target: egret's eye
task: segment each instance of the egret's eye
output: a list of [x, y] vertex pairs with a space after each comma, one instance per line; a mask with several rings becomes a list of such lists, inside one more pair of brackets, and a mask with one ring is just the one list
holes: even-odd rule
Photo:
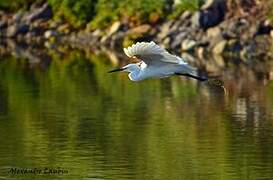
[[133, 56], [133, 58], [139, 60], [141, 58], [137, 55]]

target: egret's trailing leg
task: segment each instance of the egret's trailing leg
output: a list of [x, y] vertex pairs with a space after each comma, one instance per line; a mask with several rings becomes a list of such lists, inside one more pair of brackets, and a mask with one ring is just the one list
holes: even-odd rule
[[175, 73], [175, 75], [184, 76], [185, 76], [196, 79], [200, 81], [206, 81], [209, 79], [207, 78], [198, 76], [190, 75], [192, 74], [182, 73]]

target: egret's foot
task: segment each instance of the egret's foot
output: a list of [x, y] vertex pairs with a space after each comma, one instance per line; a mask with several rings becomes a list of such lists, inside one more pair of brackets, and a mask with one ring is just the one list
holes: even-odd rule
[[213, 86], [220, 86], [218, 87], [224, 86], [224, 82], [218, 79], [208, 79], [207, 81], [208, 85]]
[[218, 79], [208, 79], [207, 82], [208, 86], [214, 89], [219, 89], [220, 91], [220, 89], [224, 92], [225, 96], [227, 93], [226, 89], [224, 85], [224, 82]]

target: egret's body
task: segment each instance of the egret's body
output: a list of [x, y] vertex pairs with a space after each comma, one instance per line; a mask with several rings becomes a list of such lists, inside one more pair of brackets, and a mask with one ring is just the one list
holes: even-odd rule
[[124, 71], [128, 71], [130, 80], [134, 81], [138, 81], [143, 80], [149, 78], [161, 78], [168, 77], [180, 72], [181, 73], [185, 73], [185, 72], [194, 74], [194, 70], [189, 68], [187, 64], [182, 64], [184, 63], [178, 64], [170, 64], [162, 62], [159, 62], [153, 65], [147, 65], [146, 63], [140, 62], [142, 63], [136, 64], [135, 68], [132, 68], [131, 70], [130, 66], [127, 70]]
[[137, 58], [141, 62], [133, 64], [129, 64], [121, 68], [114, 70], [108, 72], [122, 71], [129, 72], [129, 79], [133, 81], [140, 81], [149, 78], [161, 78], [168, 77], [174, 75], [182, 75], [191, 77], [200, 80], [206, 80], [206, 78], [198, 77], [196, 69], [186, 63], [182, 58], [172, 55], [162, 48], [153, 42], [140, 42], [142, 43], [137, 43], [128, 48], [124, 48], [124, 51], [127, 56], [131, 58]]

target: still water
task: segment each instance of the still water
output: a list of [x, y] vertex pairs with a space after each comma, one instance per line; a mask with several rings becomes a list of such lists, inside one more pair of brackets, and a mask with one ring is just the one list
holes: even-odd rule
[[[164, 180], [187, 179], [273, 179], [273, 83], [260, 81], [249, 82], [244, 79], [226, 79], [225, 83], [228, 92], [225, 96], [222, 91], [214, 90], [203, 83], [198, 83], [194, 80], [177, 77], [165, 79], [154, 79], [136, 83], [129, 81], [126, 74], [107, 74], [106, 72], [114, 67], [106, 57], [99, 55], [92, 55], [86, 56], [79, 53], [71, 53], [70, 55], [60, 57], [54, 54], [39, 64], [32, 64], [26, 59], [9, 56], [0, 59], [0, 179], [142, 179], [160, 179]], [[10, 173], [12, 169], [39, 169], [44, 171], [44, 168], [64, 170], [64, 174], [36, 174], [32, 173], [20, 174]]]

